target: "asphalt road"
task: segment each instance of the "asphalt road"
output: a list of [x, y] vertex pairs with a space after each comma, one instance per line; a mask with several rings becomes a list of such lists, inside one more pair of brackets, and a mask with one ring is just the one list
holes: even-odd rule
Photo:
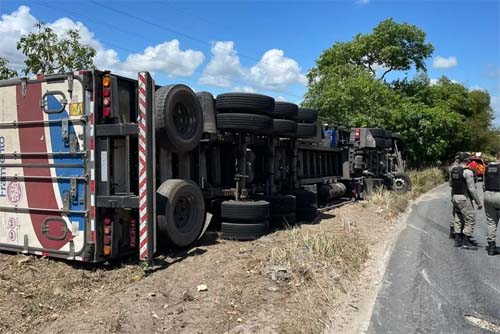
[[[368, 333], [388, 334], [393, 333], [444, 333], [448, 334], [485, 333], [500, 333], [496, 330], [485, 330], [470, 323], [465, 319], [484, 319], [493, 323], [500, 323], [500, 256], [488, 256], [485, 249], [486, 243], [486, 227], [484, 211], [476, 211], [477, 223], [474, 235], [480, 246], [477, 251], [466, 250], [453, 247], [453, 242], [448, 239], [451, 205], [448, 185], [443, 185], [423, 197], [421, 201], [415, 205], [407, 220], [407, 227], [402, 231], [389, 261], [382, 286], [377, 297], [371, 318]], [[480, 189], [483, 184], [477, 184]]]

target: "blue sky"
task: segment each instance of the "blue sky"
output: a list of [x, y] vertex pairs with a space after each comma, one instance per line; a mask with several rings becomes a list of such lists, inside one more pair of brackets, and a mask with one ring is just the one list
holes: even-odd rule
[[321, 52], [337, 41], [349, 40], [357, 33], [367, 33], [382, 20], [391, 17], [397, 21], [415, 24], [427, 32], [427, 38], [435, 47], [434, 56], [427, 61], [429, 77], [435, 79], [445, 75], [472, 88], [486, 89], [491, 93], [500, 124], [500, 1], [379, 1], [375, 0], [331, 1], [143, 1], [0, 1], [0, 33], [5, 42], [0, 47], [0, 56], [6, 57], [14, 64], [22, 64], [22, 59], [15, 49], [15, 40], [21, 32], [26, 32], [34, 20], [42, 20], [58, 30], [77, 26], [98, 50], [97, 64], [127, 75], [134, 75], [134, 71], [145, 68], [154, 72], [158, 84], [185, 83], [197, 90], [208, 90], [214, 93], [236, 90], [261, 92], [289, 101], [300, 102], [306, 89], [304, 75]]

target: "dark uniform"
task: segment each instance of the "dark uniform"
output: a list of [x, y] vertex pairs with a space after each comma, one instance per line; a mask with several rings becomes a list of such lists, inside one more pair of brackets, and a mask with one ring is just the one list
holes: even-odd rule
[[476, 190], [473, 173], [465, 164], [467, 157], [463, 153], [460, 157], [461, 164], [452, 167], [450, 174], [450, 182], [452, 197], [453, 208], [459, 219], [455, 222], [455, 246], [467, 249], [477, 249], [477, 247], [471, 243], [470, 239], [473, 233], [475, 225], [475, 214], [472, 199], [481, 209], [481, 203]]
[[497, 227], [500, 216], [500, 162], [489, 163], [486, 168], [484, 176], [484, 200], [485, 212], [487, 220], [488, 230], [487, 234], [488, 250], [488, 255], [495, 255], [500, 254], [496, 248], [496, 237]]

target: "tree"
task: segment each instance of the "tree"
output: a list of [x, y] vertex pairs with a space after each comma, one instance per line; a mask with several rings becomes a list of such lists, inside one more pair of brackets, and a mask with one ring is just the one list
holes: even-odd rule
[[95, 49], [90, 46], [82, 44], [78, 30], [68, 30], [63, 36], [59, 36], [49, 27], [42, 22], [38, 22], [35, 26], [39, 29], [37, 32], [22, 35], [17, 44], [17, 49], [21, 51], [26, 56], [25, 63], [26, 67], [23, 71], [26, 75], [30, 73], [40, 74], [43, 73], [62, 73], [76, 70], [94, 68], [93, 59], [96, 53]]
[[357, 34], [352, 41], [335, 43], [332, 47], [324, 51], [319, 58], [317, 62], [317, 67], [319, 71], [327, 67], [349, 64], [361, 66], [366, 69], [375, 76], [378, 69], [382, 69], [383, 73], [378, 80], [383, 80], [388, 73], [395, 70], [400, 71], [404, 71], [409, 70], [413, 65], [418, 70], [426, 71], [425, 59], [432, 55], [434, 48], [432, 44], [425, 42], [426, 33], [417, 26], [404, 23], [400, 24], [391, 19], [386, 19], [374, 28], [372, 33], [368, 34]]
[[8, 61], [5, 59], [1, 57], [0, 58], [0, 80], [3, 80], [12, 78], [17, 76], [17, 71], [8, 68]]
[[[394, 132], [401, 132], [407, 143], [405, 147], [408, 159], [414, 167], [446, 161], [458, 151], [478, 151], [487, 149], [493, 151], [499, 144], [498, 138], [490, 129], [493, 112], [490, 106], [490, 95], [485, 91], [470, 91], [463, 85], [444, 77], [435, 82], [431, 82], [426, 73], [425, 60], [433, 53], [433, 46], [425, 41], [425, 32], [413, 25], [397, 23], [390, 19], [382, 22], [369, 34], [357, 34], [352, 41], [336, 43], [320, 55], [316, 62], [316, 66], [308, 72], [309, 87], [302, 105], [320, 110], [320, 117], [325, 120], [344, 123], [351, 126], [378, 127], [385, 128]], [[418, 71], [413, 79], [403, 77], [388, 82], [386, 75], [392, 71], [408, 70], [412, 68]], [[380, 78], [376, 77], [377, 69], [380, 65], [386, 68]]]

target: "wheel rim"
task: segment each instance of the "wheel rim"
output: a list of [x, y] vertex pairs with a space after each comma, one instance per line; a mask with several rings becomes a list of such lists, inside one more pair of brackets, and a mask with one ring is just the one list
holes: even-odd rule
[[397, 190], [404, 190], [406, 187], [406, 181], [404, 179], [400, 178], [396, 178], [394, 181], [394, 189]]
[[195, 212], [194, 208], [196, 201], [194, 196], [180, 196], [176, 202], [174, 208], [174, 219], [175, 225], [178, 231], [182, 232], [186, 232], [190, 230], [195, 219], [194, 218]]
[[173, 121], [179, 135], [184, 139], [190, 139], [194, 134], [196, 130], [196, 119], [194, 109], [186, 107], [184, 104], [177, 103], [175, 106], [173, 114]]

